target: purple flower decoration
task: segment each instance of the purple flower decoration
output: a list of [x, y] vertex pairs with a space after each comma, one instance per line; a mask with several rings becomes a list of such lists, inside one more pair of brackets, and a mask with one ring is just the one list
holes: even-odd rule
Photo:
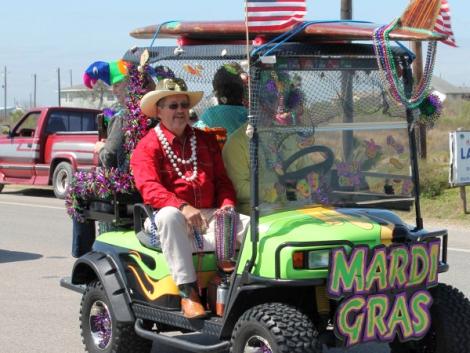
[[[84, 208], [89, 201], [99, 199], [109, 200], [114, 193], [124, 193], [130, 194], [136, 190], [133, 178], [129, 171], [123, 171], [115, 168], [107, 169], [100, 168], [87, 172], [76, 172], [72, 178], [65, 201], [67, 212], [71, 217], [81, 222], [85, 221], [83, 214]], [[143, 79], [142, 75], [134, 65], [129, 68], [129, 95], [126, 102], [127, 108], [127, 113], [124, 117], [123, 129], [125, 137], [124, 150], [128, 161], [131, 154], [138, 142], [148, 132], [148, 120], [146, 116], [141, 113], [139, 103], [144, 91], [142, 88]], [[171, 73], [167, 72], [167, 76], [172, 74], [170, 69]], [[149, 69], [148, 65], [145, 69]], [[108, 113], [112, 113], [110, 109]]]

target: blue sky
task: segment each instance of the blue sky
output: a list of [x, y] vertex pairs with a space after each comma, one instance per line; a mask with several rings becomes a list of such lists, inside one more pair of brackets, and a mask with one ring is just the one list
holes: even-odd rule
[[[7, 66], [8, 107], [13, 105], [15, 100], [21, 104], [28, 104], [33, 90], [33, 74], [37, 74], [37, 105], [57, 105], [57, 67], [61, 68], [61, 86], [65, 87], [70, 85], [70, 69], [73, 84], [80, 83], [83, 71], [92, 62], [98, 60], [114, 60], [122, 56], [127, 49], [136, 45], [142, 46], [148, 45], [150, 41], [133, 39], [128, 33], [133, 29], [170, 20], [232, 20], [243, 19], [243, 0], [172, 0], [168, 1], [158, 0], [150, 1], [92, 0], [70, 1], [48, 0], [4, 0], [1, 7], [0, 34], [0, 80], [3, 85], [3, 67]], [[437, 63], [435, 73], [457, 85], [470, 85], [470, 30], [470, 3], [466, 0], [449, 0], [452, 12], [454, 33], [460, 47], [455, 49], [439, 44]], [[357, 20], [366, 20], [381, 23], [387, 23], [402, 13], [409, 1], [405, 0], [382, 1], [374, 0], [353, 0], [353, 17]], [[308, 12], [307, 20], [330, 20], [339, 18], [341, 0], [307, 0]], [[1, 89], [0, 106], [3, 106], [3, 89]]]

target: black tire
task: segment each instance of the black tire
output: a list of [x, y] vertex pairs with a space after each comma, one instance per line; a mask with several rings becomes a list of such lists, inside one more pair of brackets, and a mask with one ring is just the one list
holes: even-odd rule
[[431, 327], [428, 333], [422, 340], [414, 342], [402, 343], [396, 341], [390, 344], [391, 349], [391, 353], [470, 353], [470, 302], [459, 290], [444, 284], [440, 284], [430, 290], [434, 301], [431, 307]]
[[0, 193], [1, 193], [5, 185], [4, 184], [0, 184]]
[[250, 309], [241, 316], [235, 326], [232, 334], [230, 352], [233, 353], [244, 353], [247, 347], [257, 348], [265, 347], [269, 350], [262, 350], [263, 352], [268, 351], [279, 353], [318, 353], [322, 352], [322, 347], [318, 339], [318, 334], [309, 318], [292, 306], [280, 303], [271, 303], [257, 306]]
[[139, 337], [135, 332], [133, 324], [117, 322], [114, 317], [113, 309], [108, 299], [102, 284], [98, 281], [94, 281], [88, 284], [85, 292], [82, 297], [80, 315], [80, 324], [82, 340], [87, 352], [92, 353], [150, 353], [152, 348], [152, 342]]
[[56, 167], [53, 174], [52, 185], [53, 183], [53, 190], [56, 197], [60, 199], [64, 199], [66, 195], [67, 189], [70, 184], [71, 179], [73, 174], [73, 170], [71, 165], [67, 162], [60, 162]]

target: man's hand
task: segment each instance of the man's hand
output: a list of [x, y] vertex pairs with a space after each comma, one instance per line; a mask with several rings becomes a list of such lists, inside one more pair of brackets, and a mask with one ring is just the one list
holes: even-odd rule
[[94, 153], [99, 153], [102, 148], [103, 148], [105, 144], [105, 140], [100, 140], [95, 143], [94, 149]]
[[208, 227], [208, 222], [203, 216], [200, 210], [190, 205], [185, 205], [182, 209], [181, 211], [190, 226], [194, 227], [197, 230], [203, 235], [206, 231]]

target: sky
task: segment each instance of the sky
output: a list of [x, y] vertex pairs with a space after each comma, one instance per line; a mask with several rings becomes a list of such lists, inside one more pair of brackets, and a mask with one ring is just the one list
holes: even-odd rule
[[[37, 105], [57, 105], [58, 67], [61, 72], [61, 88], [81, 83], [83, 72], [89, 64], [97, 60], [110, 61], [117, 60], [132, 46], [148, 46], [151, 40], [138, 40], [130, 37], [129, 32], [137, 28], [172, 20], [184, 21], [211, 20], [243, 20], [243, 0], [156, 0], [152, 1], [94, 0], [69, 1], [49, 0], [3, 0], [1, 5], [0, 34], [0, 107], [4, 105], [4, 67], [7, 66], [7, 106], [18, 104], [28, 106], [32, 100], [35, 74], [37, 78]], [[439, 44], [435, 74], [458, 86], [470, 86], [470, 2], [466, 0], [448, 0], [451, 7], [454, 32], [459, 48], [453, 48]], [[388, 23], [402, 14], [410, 0], [353, 0], [353, 19], [371, 21], [382, 24]], [[337, 20], [340, 16], [341, 0], [307, 0], [308, 15], [305, 20]], [[170, 45], [175, 42], [157, 39], [156, 45]]]

